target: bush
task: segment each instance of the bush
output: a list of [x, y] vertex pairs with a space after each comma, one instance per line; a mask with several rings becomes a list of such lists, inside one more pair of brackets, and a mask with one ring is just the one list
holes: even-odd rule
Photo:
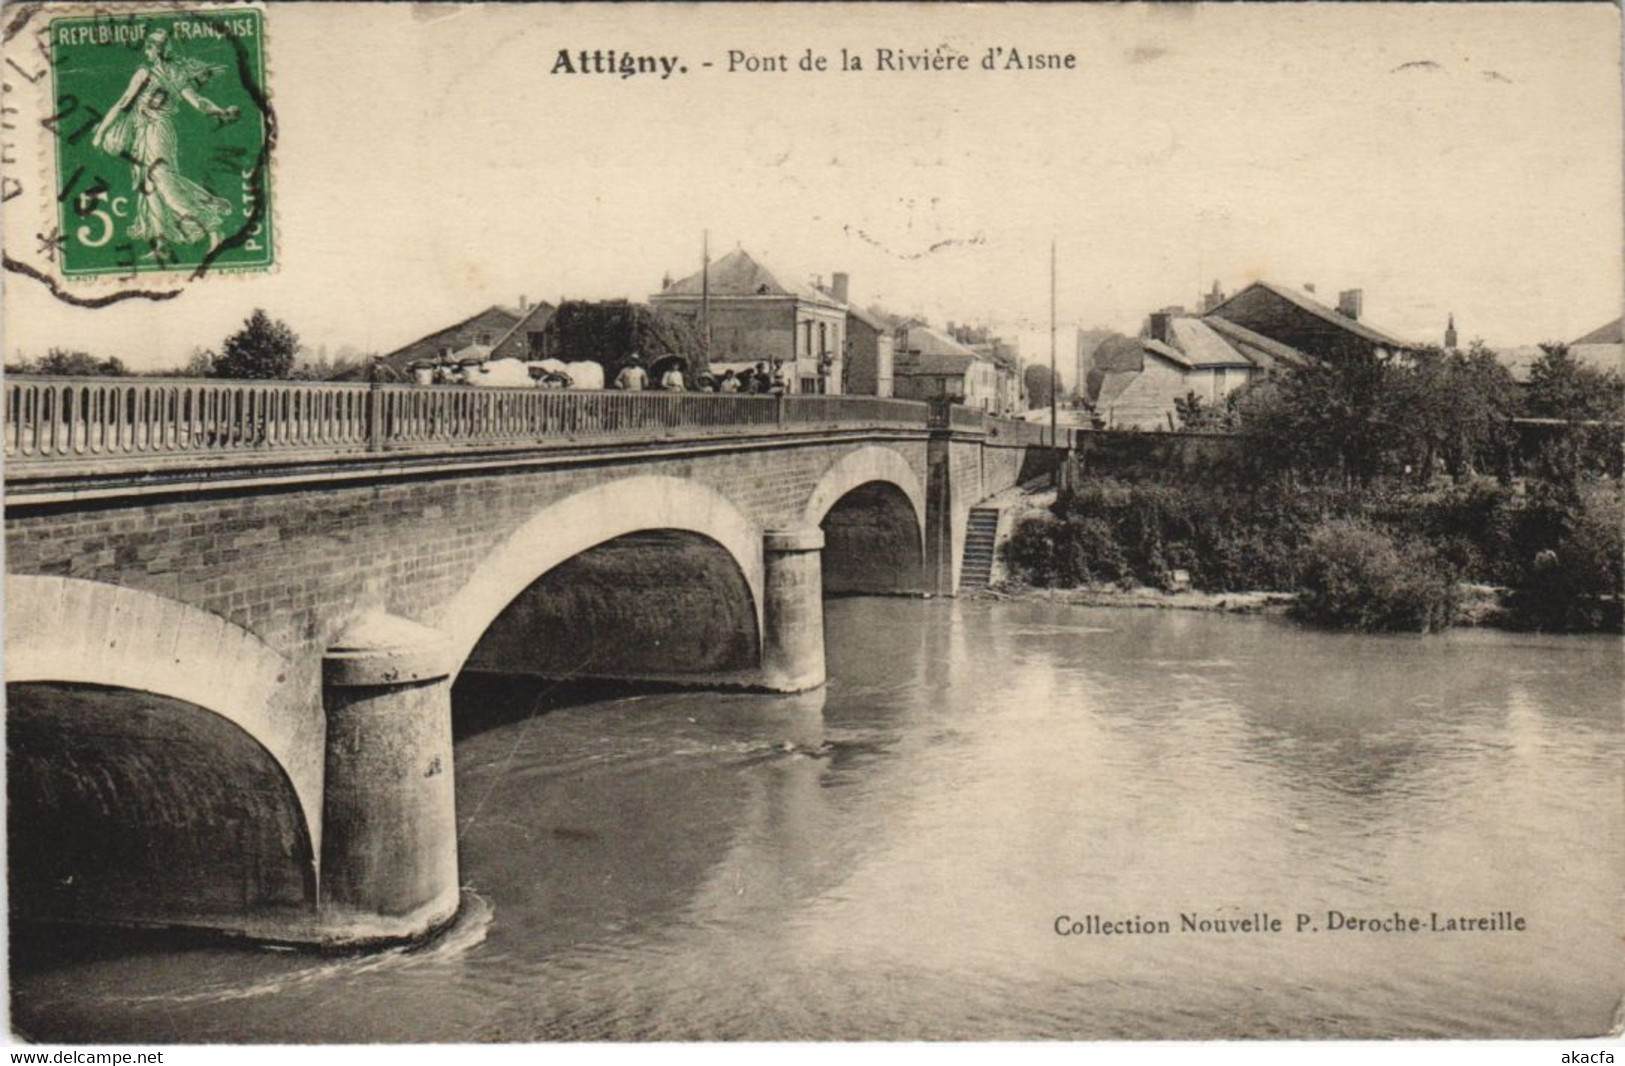
[[1100, 519], [1029, 519], [1018, 525], [1006, 550], [1006, 559], [1019, 578], [1030, 584], [1049, 587], [1076, 587], [1084, 584], [1131, 582], [1131, 570], [1111, 526]]
[[1300, 555], [1294, 613], [1307, 620], [1330, 626], [1367, 631], [1432, 631], [1448, 627], [1454, 616], [1456, 599], [1455, 576], [1434, 550], [1416, 542], [1402, 543], [1384, 531], [1358, 520], [1338, 519], [1324, 523], [1311, 534]]
[[1624, 510], [1618, 482], [1602, 482], [1583, 494], [1544, 491], [1532, 499], [1523, 516], [1518, 544], [1523, 557], [1514, 584], [1513, 612], [1518, 623], [1545, 630], [1590, 630], [1620, 626], [1620, 597], [1625, 588], [1622, 560], [1625, 556]]

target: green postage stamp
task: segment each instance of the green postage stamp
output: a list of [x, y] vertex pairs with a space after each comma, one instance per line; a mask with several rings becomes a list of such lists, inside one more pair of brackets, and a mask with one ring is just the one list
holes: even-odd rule
[[61, 275], [68, 279], [169, 272], [211, 273], [268, 270], [275, 264], [270, 157], [276, 128], [265, 87], [264, 11], [247, 7], [128, 11], [112, 6], [96, 13], [53, 18], [48, 25], [53, 111], [45, 124], [54, 143], [56, 204]]

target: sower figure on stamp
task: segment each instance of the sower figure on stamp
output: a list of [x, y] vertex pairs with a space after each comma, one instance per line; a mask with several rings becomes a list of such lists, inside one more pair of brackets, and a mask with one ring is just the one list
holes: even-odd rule
[[222, 226], [232, 210], [230, 203], [179, 173], [180, 152], [174, 123], [180, 101], [225, 123], [239, 118], [238, 107], [222, 108], [201, 95], [198, 89], [224, 68], [194, 59], [171, 58], [167, 33], [159, 28], [149, 35], [145, 46], [146, 64], [137, 70], [120, 99], [108, 111], [96, 128], [92, 143], [101, 150], [132, 162], [137, 206], [127, 236], [150, 247], [146, 257], [164, 259], [166, 243], [188, 245], [207, 238], [211, 252], [220, 243]]

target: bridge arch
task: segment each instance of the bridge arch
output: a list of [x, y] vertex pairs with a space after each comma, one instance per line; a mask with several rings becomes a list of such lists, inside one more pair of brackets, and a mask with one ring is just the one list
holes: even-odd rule
[[866, 446], [847, 454], [826, 468], [809, 498], [803, 513], [804, 522], [811, 525], [819, 525], [833, 506], [849, 492], [869, 482], [889, 483], [904, 495], [912, 506], [923, 543], [924, 519], [926, 512], [926, 491], [912, 466], [894, 449], [878, 446]]
[[[244, 883], [261, 875], [304, 884], [305, 904], [315, 904], [316, 858], [320, 853], [325, 721], [314, 686], [300, 686], [288, 661], [253, 634], [213, 614], [149, 592], [74, 578], [16, 574], [7, 576], [5, 602], [5, 682], [21, 697], [13, 724], [39, 739], [80, 713], [98, 739], [64, 747], [57, 738], [42, 740], [41, 751], [77, 751], [108, 761], [98, 773], [80, 773], [81, 783], [101, 776], [113, 799], [67, 798], [67, 806], [81, 812], [119, 802], [120, 788], [135, 788], [148, 778], [174, 784], [174, 795], [145, 798], [135, 805], [156, 813], [169, 844], [185, 845], [187, 836], [215, 832], [225, 822], [268, 818], [276, 823], [242, 826], [240, 838], [267, 841], [298, 869], [269, 870], [260, 857], [245, 856]], [[257, 792], [227, 813], [211, 804], [234, 803], [227, 765], [253, 776]], [[127, 700], [130, 692], [159, 697], [132, 713]]]
[[737, 569], [749, 599], [748, 611], [756, 632], [761, 633], [763, 577], [762, 530], [719, 491], [692, 480], [665, 476], [635, 475], [589, 488], [544, 507], [509, 534], [475, 571], [441, 611], [434, 623], [452, 640], [454, 671], [460, 670], [491, 625], [528, 588], [551, 571], [587, 551], [623, 537], [659, 531], [696, 537], [720, 547]]
[[924, 561], [926, 492], [913, 468], [896, 449], [868, 445], [842, 457], [827, 468], [807, 501], [803, 514], [804, 522], [821, 526], [827, 539], [822, 559], [823, 586], [826, 593], [888, 593], [924, 591], [926, 587]]

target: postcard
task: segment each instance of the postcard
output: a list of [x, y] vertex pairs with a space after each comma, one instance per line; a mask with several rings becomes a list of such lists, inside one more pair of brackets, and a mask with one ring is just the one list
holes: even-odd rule
[[1589, 1056], [1624, 1022], [1625, 724], [1621, 719], [1622, 141], [1620, 8], [1605, 3], [997, 5], [70, 2], [4, 10], [4, 577], [10, 1039], [46, 1045], [1565, 1040]]

